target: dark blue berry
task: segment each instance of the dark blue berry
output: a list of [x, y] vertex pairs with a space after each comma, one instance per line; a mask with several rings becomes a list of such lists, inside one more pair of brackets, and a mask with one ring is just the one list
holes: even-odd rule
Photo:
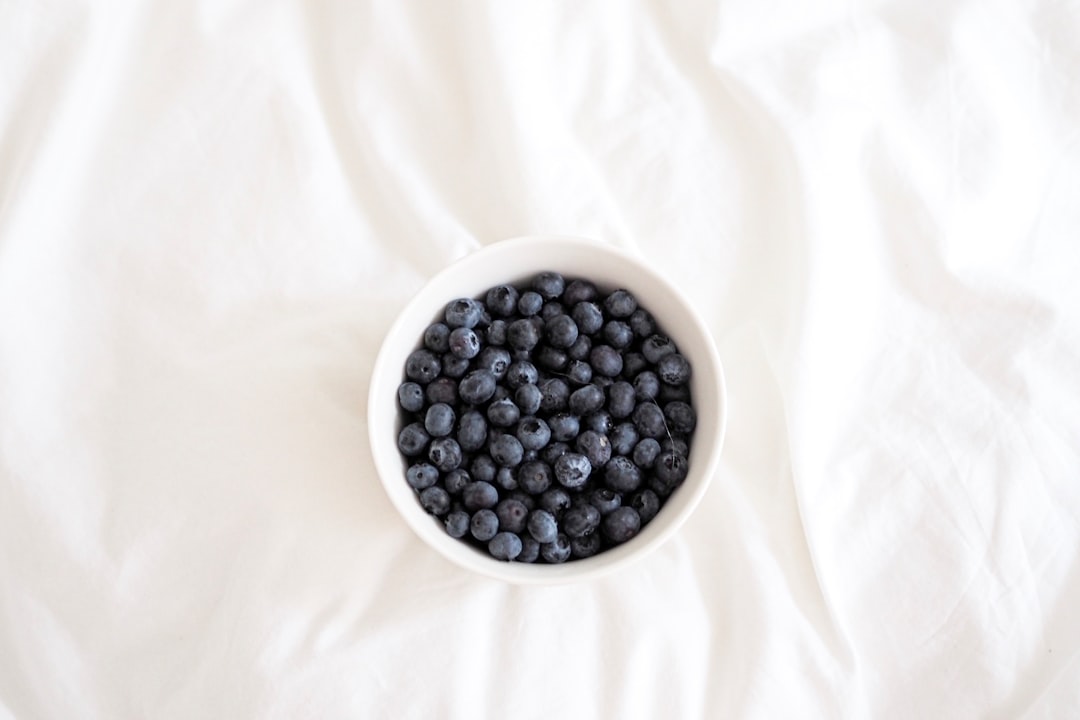
[[465, 511], [453, 511], [446, 515], [445, 526], [447, 532], [451, 537], [458, 538], [462, 538], [469, 532], [470, 520], [470, 516]]
[[689, 457], [689, 447], [686, 439], [679, 435], [673, 435], [660, 441], [661, 451], [670, 451], [684, 457]]
[[636, 337], [643, 339], [649, 337], [656, 333], [656, 324], [652, 315], [644, 309], [640, 307], [633, 312], [629, 319], [629, 324]]
[[494, 482], [497, 474], [498, 467], [488, 454], [480, 454], [473, 459], [469, 469], [470, 474], [474, 482], [478, 481], [483, 482], [490, 483]]
[[529, 511], [523, 503], [517, 500], [507, 498], [499, 502], [496, 506], [495, 511], [499, 521], [499, 530], [519, 534], [524, 532], [529, 515]]
[[441, 472], [449, 472], [459, 467], [462, 459], [462, 451], [456, 440], [448, 437], [441, 437], [432, 440], [429, 447], [428, 458]]
[[592, 378], [592, 369], [588, 363], [580, 360], [571, 360], [567, 365], [565, 370], [568, 380], [572, 383], [578, 385], [585, 385], [589, 383]]
[[526, 536], [521, 537], [522, 548], [520, 553], [515, 559], [516, 562], [523, 563], [534, 563], [539, 558], [540, 552], [540, 543], [530, 536]]
[[601, 550], [602, 544], [600, 533], [595, 532], [584, 536], [570, 539], [571, 545], [571, 554], [574, 559], [583, 559], [594, 556]]
[[501, 346], [506, 344], [508, 323], [500, 318], [492, 321], [485, 331], [484, 338], [489, 346]]
[[509, 561], [514, 560], [518, 557], [522, 550], [522, 540], [518, 535], [511, 532], [498, 532], [488, 543], [488, 551], [491, 556], [497, 560], [504, 561]]
[[677, 433], [689, 434], [693, 431], [696, 425], [696, 415], [693, 409], [688, 403], [681, 401], [674, 401], [668, 403], [664, 408], [664, 414], [668, 427], [672, 432]]
[[488, 482], [475, 480], [462, 490], [462, 501], [467, 511], [474, 512], [483, 508], [493, 508], [499, 502], [499, 495], [495, 486]]
[[535, 324], [528, 319], [522, 318], [511, 322], [507, 329], [507, 343], [511, 348], [521, 351], [531, 351], [538, 343], [540, 339], [540, 332]]
[[505, 379], [511, 389], [516, 389], [527, 384], [536, 384], [539, 380], [539, 375], [535, 366], [530, 361], [517, 361], [512, 363], [508, 369]]
[[574, 321], [580, 333], [586, 335], [591, 335], [600, 331], [604, 323], [603, 313], [595, 303], [587, 302], [580, 302], [573, 306], [571, 310], [571, 317]]
[[599, 295], [596, 287], [592, 282], [585, 280], [577, 279], [568, 283], [562, 295], [562, 301], [569, 306], [572, 306], [579, 302], [594, 300]]
[[562, 304], [557, 301], [549, 301], [544, 303], [539, 316], [546, 322], [560, 316], [565, 314]]
[[460, 298], [449, 303], [446, 307], [444, 315], [446, 323], [451, 329], [460, 328], [474, 328], [480, 323], [482, 315], [482, 308], [479, 302], [470, 298]]
[[414, 351], [410, 354], [406, 362], [406, 376], [410, 379], [422, 384], [426, 384], [437, 377], [441, 371], [441, 364], [439, 358], [433, 353], [425, 348], [421, 348]]
[[443, 437], [449, 435], [452, 431], [456, 418], [453, 409], [447, 403], [437, 402], [429, 407], [425, 415], [424, 426], [427, 433], [433, 437]]
[[648, 401], [656, 398], [660, 389], [660, 383], [659, 379], [654, 372], [647, 370], [638, 374], [634, 379], [633, 383], [636, 399], [640, 401]]
[[424, 407], [424, 389], [417, 383], [410, 381], [406, 381], [399, 386], [398, 391], [398, 402], [402, 409], [408, 412], [418, 412]]
[[526, 416], [519, 421], [515, 435], [526, 450], [540, 450], [550, 442], [551, 432], [547, 422], [534, 416]]
[[664, 404], [675, 401], [689, 402], [690, 398], [690, 384], [671, 385], [665, 382], [661, 382], [657, 400], [662, 404]]
[[623, 289], [618, 289], [607, 296], [604, 300], [604, 308], [611, 317], [618, 318], [629, 318], [637, 308], [637, 302], [633, 295]]
[[602, 334], [606, 343], [617, 349], [622, 350], [626, 349], [633, 343], [634, 335], [629, 325], [625, 322], [617, 320], [613, 320], [606, 323], [603, 328]]
[[648, 362], [655, 365], [664, 357], [676, 352], [676, 348], [673, 342], [668, 337], [659, 334], [655, 334], [643, 341], [641, 351]]
[[658, 497], [654, 491], [650, 489], [645, 489], [633, 495], [630, 501], [630, 506], [638, 512], [642, 526], [654, 518], [658, 512], [660, 507], [660, 502]]
[[400, 431], [398, 441], [398, 448], [406, 457], [414, 457], [423, 453], [430, 439], [422, 424], [417, 421], [406, 426]]
[[464, 414], [459, 421], [458, 425], [457, 440], [464, 451], [471, 452], [481, 449], [486, 441], [488, 428], [485, 418], [477, 411], [469, 411]]
[[456, 379], [462, 378], [469, 369], [470, 365], [469, 359], [455, 356], [453, 353], [448, 352], [442, 356], [442, 374], [446, 377]]
[[513, 468], [507, 467], [500, 467], [496, 474], [495, 485], [500, 488], [507, 491], [518, 490], [518, 482]]
[[610, 414], [606, 410], [601, 410], [587, 415], [584, 419], [583, 427], [587, 430], [589, 430], [606, 435], [610, 433], [614, 426], [614, 423]]
[[539, 498], [538, 503], [539, 508], [547, 511], [556, 517], [560, 517], [564, 511], [571, 506], [571, 498], [568, 492], [563, 488], [558, 486], [554, 486], [542, 493]]
[[592, 430], [586, 430], [577, 437], [575, 445], [578, 452], [586, 456], [593, 468], [603, 467], [611, 458], [612, 450], [609, 438], [605, 435]]
[[523, 453], [523, 448], [521, 444], [515, 436], [503, 433], [498, 435], [490, 444], [490, 453], [492, 458], [498, 464], [505, 467], [513, 467], [521, 464]]
[[661, 438], [665, 433], [665, 424], [662, 410], [657, 405], [651, 402], [641, 402], [633, 412], [633, 425], [643, 437]]
[[567, 356], [570, 360], [581, 361], [587, 360], [591, 351], [592, 346], [592, 342], [589, 336], [580, 333], [577, 339], [566, 351]]
[[565, 289], [565, 280], [561, 274], [555, 272], [547, 271], [538, 274], [534, 277], [531, 284], [532, 288], [542, 296], [546, 300], [551, 300], [561, 296]]
[[469, 328], [460, 327], [453, 330], [450, 335], [449, 342], [451, 354], [457, 357], [465, 359], [470, 359], [476, 356], [480, 350], [480, 341], [474, 330]]
[[488, 309], [495, 315], [505, 317], [510, 316], [516, 309], [519, 296], [518, 290], [512, 286], [508, 285], [501, 285], [492, 288], [488, 291], [485, 298]]
[[472, 481], [468, 471], [462, 468], [458, 468], [446, 474], [443, 480], [444, 487], [451, 495], [458, 495]]
[[519, 489], [509, 493], [508, 498], [520, 502], [531, 512], [536, 506], [536, 502], [532, 494]]
[[629, 458], [620, 455], [612, 458], [604, 469], [604, 479], [606, 486], [619, 493], [629, 493], [635, 491], [641, 486], [643, 478], [641, 471]]
[[615, 419], [622, 419], [630, 416], [637, 404], [634, 387], [629, 383], [621, 380], [614, 383], [607, 390], [607, 409]]
[[495, 393], [497, 382], [493, 374], [487, 370], [480, 369], [468, 373], [459, 384], [458, 393], [461, 400], [470, 405], [478, 405], [488, 401]]
[[634, 380], [639, 373], [647, 369], [649, 365], [642, 354], [638, 352], [627, 352], [623, 358], [624, 362], [621, 376], [630, 381]]
[[531, 291], [526, 291], [520, 295], [517, 305], [519, 313], [525, 317], [530, 317], [538, 314], [542, 308], [543, 304], [543, 298], [537, 292]]
[[448, 377], [438, 377], [427, 385], [424, 392], [428, 402], [432, 404], [439, 403], [444, 403], [450, 405], [455, 405], [458, 399], [457, 390], [457, 382]]
[[449, 349], [449, 344], [450, 328], [444, 323], [438, 322], [429, 326], [425, 331], [423, 339], [424, 345], [427, 349], [440, 354], [446, 353]]
[[439, 471], [431, 464], [425, 462], [421, 462], [412, 465], [407, 469], [406, 476], [408, 484], [416, 490], [422, 490], [435, 485], [439, 478]]
[[612, 450], [614, 454], [623, 455], [630, 455], [640, 438], [640, 436], [634, 425], [629, 422], [624, 422], [616, 426], [609, 435], [612, 446]]
[[550, 443], [539, 451], [539, 459], [552, 466], [562, 454], [564, 454], [570, 450], [569, 446], [566, 442], [560, 441]]
[[590, 353], [590, 363], [593, 369], [594, 375], [597, 374], [613, 378], [619, 375], [622, 372], [623, 362], [621, 354], [614, 348], [608, 345], [599, 345], [593, 347]]
[[566, 442], [571, 441], [576, 438], [580, 431], [580, 422], [577, 416], [565, 413], [558, 413], [548, 418], [548, 423], [552, 439], [559, 442]]
[[540, 410], [546, 414], [552, 414], [560, 412], [566, 409], [570, 393], [569, 383], [560, 378], [549, 378], [538, 384], [542, 394]]
[[484, 508], [474, 512], [471, 519], [470, 527], [470, 531], [473, 537], [478, 540], [484, 542], [491, 540], [498, 533], [498, 518], [493, 510]]
[[558, 314], [550, 319], [544, 326], [544, 334], [548, 343], [555, 348], [566, 349], [572, 346], [579, 336], [578, 326], [570, 316], [563, 314]]
[[565, 534], [560, 533], [554, 542], [541, 544], [540, 553], [544, 560], [550, 564], [557, 564], [565, 562], [571, 557], [571, 547], [569, 539]]
[[657, 375], [662, 382], [673, 385], [681, 385], [685, 383], [690, 379], [691, 373], [690, 365], [687, 359], [682, 355], [676, 352], [664, 356], [657, 364]]
[[587, 457], [581, 453], [568, 452], [561, 456], [554, 465], [554, 472], [556, 480], [566, 488], [575, 489], [582, 487], [588, 480], [591, 473], [592, 467]]
[[488, 369], [498, 380], [504, 378], [511, 364], [511, 357], [509, 352], [505, 348], [490, 346], [483, 349], [478, 356], [475, 365], [476, 369]]
[[651, 468], [655, 462], [661, 451], [661, 447], [658, 441], [653, 438], [644, 438], [639, 441], [634, 448], [632, 455], [633, 462], [639, 467], [645, 469]]
[[603, 407], [605, 399], [604, 392], [597, 385], [589, 384], [577, 389], [569, 396], [568, 405], [569, 411], [579, 416], [589, 414], [598, 410]]
[[520, 411], [516, 404], [510, 398], [506, 398], [497, 401], [493, 401], [488, 407], [487, 416], [490, 423], [495, 426], [504, 428], [516, 424], [520, 417]]
[[639, 533], [641, 525], [641, 518], [633, 508], [628, 506], [622, 506], [604, 517], [600, 527], [604, 537], [613, 544], [620, 544], [629, 540]]
[[450, 497], [444, 488], [437, 485], [424, 489], [420, 494], [420, 502], [422, 507], [430, 514], [441, 516], [449, 512], [451, 503]]
[[546, 543], [553, 542], [556, 538], [558, 534], [558, 526], [555, 516], [550, 512], [544, 509], [537, 509], [528, 514], [527, 521], [527, 529], [530, 536], [540, 543]]
[[665, 484], [673, 487], [678, 485], [686, 478], [688, 471], [688, 462], [686, 458], [670, 451], [665, 451], [658, 456], [654, 465], [653, 471], [657, 478]]
[[538, 412], [541, 406], [543, 396], [539, 388], [536, 385], [530, 384], [519, 386], [514, 394], [514, 400], [523, 415], [533, 415]]
[[568, 362], [568, 357], [565, 352], [554, 347], [545, 345], [533, 355], [537, 365], [542, 368], [553, 372], [563, 370]]
[[581, 537], [595, 531], [600, 525], [602, 518], [600, 513], [592, 504], [582, 503], [573, 506], [566, 510], [563, 514], [560, 526], [568, 537]]
[[622, 494], [614, 491], [608, 488], [596, 488], [589, 494], [589, 502], [600, 512], [602, 516], [608, 514], [622, 505]]
[[519, 487], [526, 492], [535, 495], [545, 492], [551, 486], [553, 474], [551, 468], [547, 463], [540, 461], [530, 461], [522, 464], [519, 469], [517, 479]]

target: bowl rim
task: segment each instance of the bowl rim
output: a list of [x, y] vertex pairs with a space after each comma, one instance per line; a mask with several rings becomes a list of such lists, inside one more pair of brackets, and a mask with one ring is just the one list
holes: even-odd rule
[[[551, 585], [596, 578], [636, 562], [663, 545], [680, 529], [700, 503], [717, 472], [727, 425], [727, 395], [723, 368], [711, 333], [687, 298], [673, 283], [649, 266], [645, 259], [619, 246], [588, 238], [566, 235], [526, 235], [493, 242], [459, 258], [429, 278], [397, 314], [381, 341], [368, 384], [366, 417], [373, 469], [396, 511], [422, 541], [458, 567], [510, 583]], [[706, 377], [712, 376], [716, 402], [714, 442], [707, 444], [698, 441], [694, 448], [707, 447], [708, 453], [696, 456], [690, 470], [697, 482], [683, 484], [676, 493], [682, 507], [660, 524], [653, 522], [628, 543], [588, 558], [555, 565], [501, 562], [446, 534], [435, 519], [420, 507], [415, 492], [404, 480], [401, 455], [384, 426], [386, 403], [391, 402], [396, 416], [396, 394], [385, 391], [388, 374], [400, 379], [402, 369], [389, 367], [391, 362], [403, 366], [405, 357], [397, 357], [401, 343], [393, 342], [415, 322], [413, 316], [430, 305], [433, 315], [438, 312], [427, 291], [470, 266], [540, 247], [560, 251], [568, 250], [606, 255], [643, 274], [678, 306], [677, 310], [694, 328], [679, 331], [695, 335], [705, 356], [694, 356], [695, 377], [691, 382], [700, 381], [699, 367], [707, 363]], [[408, 344], [415, 347], [423, 329]], [[537, 267], [528, 271], [532, 275], [545, 269]], [[626, 285], [633, 292], [633, 276]], [[440, 299], [442, 304], [454, 298], [450, 297]], [[503, 282], [516, 282], [510, 276]], [[685, 343], [676, 338], [681, 349]]]

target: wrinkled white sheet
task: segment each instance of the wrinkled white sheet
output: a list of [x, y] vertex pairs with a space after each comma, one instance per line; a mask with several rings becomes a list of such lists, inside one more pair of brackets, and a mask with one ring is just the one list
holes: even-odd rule
[[[0, 0], [0, 715], [22, 718], [1078, 717], [1080, 708], [1080, 7], [1071, 2], [823, 2], [541, 3], [119, 2]], [[633, 248], [677, 281], [709, 321], [729, 377], [729, 435], [722, 466], [703, 504], [680, 534], [642, 564], [591, 584], [525, 589], [466, 575], [423, 546], [394, 512], [372, 473], [365, 423], [366, 383], [379, 342], [393, 315], [438, 268], [484, 244], [527, 233], [574, 233]]]

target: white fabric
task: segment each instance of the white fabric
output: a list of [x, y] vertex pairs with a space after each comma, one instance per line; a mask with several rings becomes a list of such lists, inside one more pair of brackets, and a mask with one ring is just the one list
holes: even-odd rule
[[[1080, 706], [1080, 7], [1070, 2], [925, 2], [379, 3], [210, 0], [200, 3], [0, 0], [0, 715], [22, 718], [1078, 717]], [[516, 588], [462, 573], [425, 547], [396, 515], [372, 473], [365, 423], [366, 379], [391, 317], [435, 271], [483, 244], [534, 232], [584, 235], [631, 247], [676, 280], [707, 318], [729, 375], [729, 434], [721, 468], [703, 504], [676, 538], [639, 565], [591, 584]]]

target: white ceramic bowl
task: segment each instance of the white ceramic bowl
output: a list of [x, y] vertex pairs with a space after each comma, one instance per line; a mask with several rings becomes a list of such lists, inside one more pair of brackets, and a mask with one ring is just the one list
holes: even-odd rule
[[[368, 398], [369, 438], [377, 473], [393, 504], [418, 536], [441, 554], [463, 568], [513, 583], [555, 583], [592, 578], [634, 562], [661, 545], [682, 525], [700, 501], [717, 468], [725, 431], [726, 403], [722, 367], [709, 332], [685, 297], [642, 259], [610, 245], [571, 237], [533, 236], [503, 241], [486, 247], [454, 263], [433, 277], [400, 313], [384, 340], [373, 369]], [[396, 445], [400, 422], [396, 388], [403, 382], [406, 357], [421, 344], [424, 328], [441, 316], [447, 302], [460, 297], [476, 297], [494, 285], [517, 283], [548, 269], [568, 276], [586, 278], [607, 290], [626, 287], [672, 339], [692, 364], [691, 393], [698, 420], [691, 446], [688, 477], [663, 505], [658, 515], [628, 542], [589, 558], [556, 565], [501, 562], [447, 534], [441, 522], [424, 511], [404, 477], [407, 465]]]

